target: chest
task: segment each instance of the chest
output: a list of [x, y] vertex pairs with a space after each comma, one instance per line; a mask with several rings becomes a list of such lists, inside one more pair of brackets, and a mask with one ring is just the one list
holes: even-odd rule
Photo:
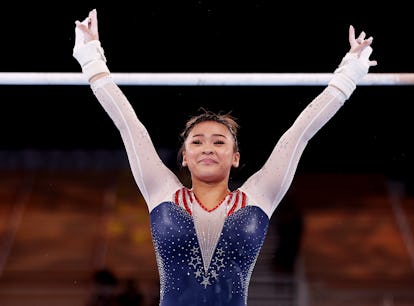
[[262, 245], [266, 235], [269, 222], [267, 215], [257, 206], [247, 206], [226, 217], [222, 225], [213, 223], [213, 220], [205, 219], [197, 220], [200, 224], [195, 224], [195, 219], [187, 211], [171, 202], [165, 202], [156, 207], [151, 213], [151, 229], [155, 245], [160, 253], [166, 256], [178, 255], [183, 256], [187, 259], [191, 257], [192, 252], [197, 249], [202, 258], [203, 267], [207, 270], [213, 258], [223, 251], [222, 255], [230, 259], [231, 256], [243, 258], [256, 256]]

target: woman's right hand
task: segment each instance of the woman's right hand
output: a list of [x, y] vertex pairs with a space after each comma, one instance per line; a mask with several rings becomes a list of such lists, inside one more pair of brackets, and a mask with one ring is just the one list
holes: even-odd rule
[[87, 17], [81, 22], [78, 20], [75, 21], [76, 28], [75, 29], [75, 48], [77, 45], [81, 45], [93, 40], [99, 40], [97, 13], [96, 9], [94, 9], [89, 12], [88, 17]]
[[97, 15], [96, 8], [90, 11], [88, 16], [81, 22], [78, 20], [74, 21], [76, 25], [75, 30], [75, 44], [73, 50], [73, 55], [80, 65], [85, 76], [89, 82], [94, 81], [96, 76], [101, 76], [109, 74], [109, 70], [106, 65], [106, 59], [99, 40]]

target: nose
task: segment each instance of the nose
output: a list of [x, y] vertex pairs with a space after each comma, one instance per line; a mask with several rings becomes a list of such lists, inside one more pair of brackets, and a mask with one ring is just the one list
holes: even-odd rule
[[213, 150], [211, 146], [209, 145], [205, 145], [203, 148], [202, 153], [205, 154], [212, 154], [213, 152]]
[[205, 151], [204, 149], [202, 153], [205, 154], [211, 154], [214, 152], [210, 149], [205, 149]]

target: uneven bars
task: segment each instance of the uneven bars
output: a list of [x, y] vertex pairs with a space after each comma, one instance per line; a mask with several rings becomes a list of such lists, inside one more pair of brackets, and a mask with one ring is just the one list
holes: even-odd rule
[[[323, 86], [327, 85], [332, 76], [332, 73], [111, 73], [112, 76], [118, 85], [165, 86]], [[29, 72], [5, 72], [0, 74], [0, 85], [88, 85], [88, 84], [81, 73], [69, 73], [65, 72], [59, 73]], [[414, 85], [414, 73], [370, 73], [363, 79], [359, 85], [374, 86], [385, 86]]]

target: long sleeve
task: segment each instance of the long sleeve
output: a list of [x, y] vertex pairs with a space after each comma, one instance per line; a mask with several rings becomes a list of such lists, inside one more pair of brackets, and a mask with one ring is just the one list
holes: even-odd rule
[[277, 143], [269, 157], [262, 168], [254, 174], [239, 188], [249, 196], [249, 203], [261, 207], [270, 218], [277, 206], [280, 202], [290, 186], [297, 168], [300, 158], [308, 142], [316, 133], [321, 128], [329, 121], [345, 102], [346, 98], [344, 94], [333, 86], [329, 86], [322, 91], [301, 113], [290, 128], [284, 133]]
[[173, 193], [182, 186], [175, 174], [165, 166], [156, 151], [147, 130], [137, 117], [135, 112], [127, 99], [120, 89], [114, 82], [110, 76], [106, 76], [90, 84], [94, 94], [104, 109], [113, 121], [120, 133], [126, 150], [133, 176], [147, 204], [150, 212], [157, 205], [163, 201], [170, 200]]

